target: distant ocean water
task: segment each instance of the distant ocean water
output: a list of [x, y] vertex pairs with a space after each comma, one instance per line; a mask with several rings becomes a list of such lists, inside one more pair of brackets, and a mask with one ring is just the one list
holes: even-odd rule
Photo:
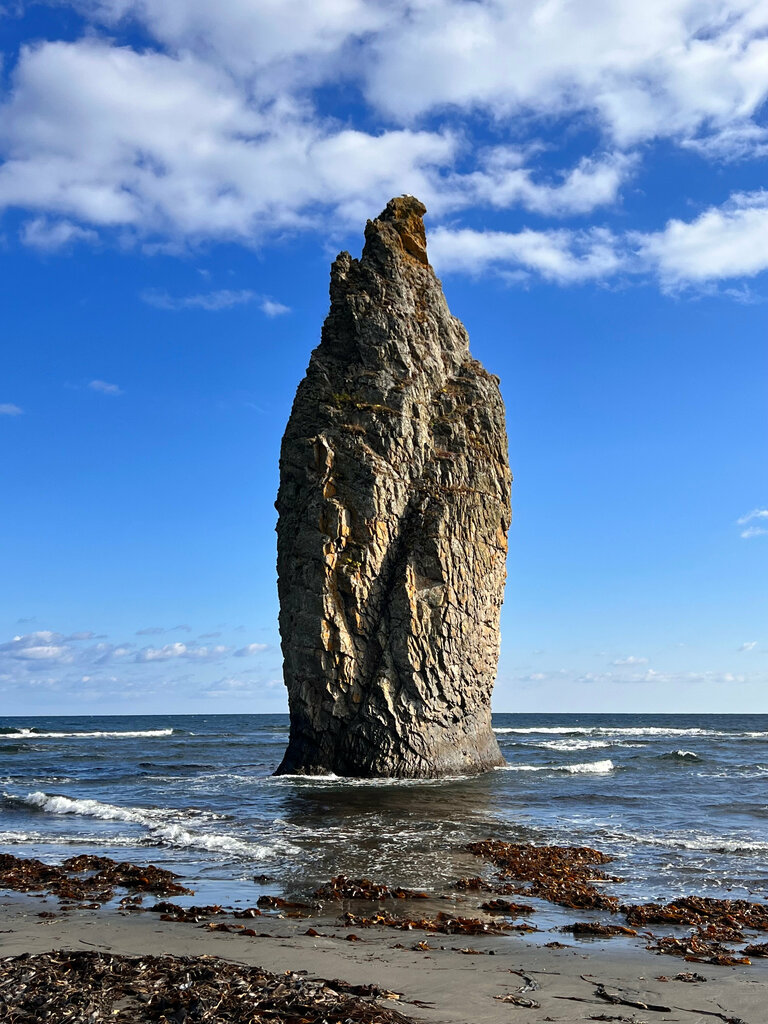
[[91, 851], [179, 870], [205, 898], [229, 893], [253, 899], [255, 876], [265, 874], [292, 893], [308, 892], [337, 872], [441, 892], [460, 875], [479, 873], [483, 865], [462, 850], [468, 841], [491, 837], [520, 842], [592, 845], [617, 857], [614, 869], [627, 880], [610, 891], [623, 898], [639, 900], [692, 893], [722, 895], [768, 894], [768, 716], [534, 715], [494, 715], [494, 726], [508, 766], [480, 777], [440, 781], [374, 781], [272, 777], [288, 739], [288, 717], [283, 715], [0, 718], [0, 851], [52, 860]]

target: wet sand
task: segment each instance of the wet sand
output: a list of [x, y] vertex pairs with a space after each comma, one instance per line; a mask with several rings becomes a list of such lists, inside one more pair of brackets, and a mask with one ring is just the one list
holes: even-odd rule
[[[768, 1019], [768, 963], [757, 961], [750, 967], [719, 967], [646, 952], [642, 938], [583, 941], [552, 933], [566, 948], [548, 948], [524, 935], [462, 936], [375, 928], [349, 929], [335, 915], [294, 918], [266, 915], [243, 922], [227, 917], [215, 919], [254, 927], [257, 938], [211, 930], [204, 924], [163, 922], [154, 913], [131, 913], [112, 908], [61, 912], [57, 900], [11, 894], [0, 896], [0, 957], [57, 950], [87, 950], [134, 956], [169, 954], [177, 956], [211, 956], [276, 972], [305, 972], [308, 976], [376, 986], [402, 995], [400, 999], [379, 1002], [417, 1020], [450, 1024], [482, 1024], [520, 1020], [528, 1022], [558, 1021], [564, 1024], [593, 1020], [621, 1022], [679, 1021], [683, 1024], [704, 1024], [718, 1020], [731, 1023], [762, 1024]], [[702, 976], [706, 981], [686, 982], [673, 979], [684, 971]], [[539, 1003], [538, 1007], [499, 1001], [499, 995]], [[616, 995], [626, 1002], [614, 1004], [598, 994], [601, 984], [607, 996]], [[422, 942], [433, 948], [427, 950], [412, 948]], [[305, 935], [310, 927], [321, 935]], [[646, 1009], [626, 1003], [646, 1003]], [[461, 952], [470, 947], [478, 954]]]

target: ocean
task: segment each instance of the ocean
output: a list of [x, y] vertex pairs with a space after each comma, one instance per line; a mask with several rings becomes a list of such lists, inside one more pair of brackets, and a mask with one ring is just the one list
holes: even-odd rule
[[478, 874], [485, 866], [463, 850], [468, 841], [492, 837], [517, 842], [589, 845], [615, 856], [611, 869], [625, 879], [610, 892], [633, 902], [686, 895], [743, 896], [768, 893], [768, 715], [571, 715], [497, 714], [493, 723], [508, 766], [482, 776], [434, 781], [359, 781], [334, 778], [273, 778], [288, 737], [288, 715], [0, 718], [0, 851], [56, 861], [77, 853], [92, 852], [178, 870], [197, 892], [197, 899], [250, 902], [263, 891], [305, 895], [337, 873], [442, 893], [460, 876]]

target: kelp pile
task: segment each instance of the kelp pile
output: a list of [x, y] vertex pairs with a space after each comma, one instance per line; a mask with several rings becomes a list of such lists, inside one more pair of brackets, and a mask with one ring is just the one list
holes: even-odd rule
[[604, 924], [599, 922], [589, 921], [591, 922], [577, 922], [563, 926], [558, 931], [565, 933], [571, 933], [576, 936], [587, 937], [603, 937], [624, 936], [637, 937], [637, 930], [625, 926]]
[[634, 925], [642, 925], [663, 923], [682, 925], [712, 925], [738, 932], [744, 927], [768, 931], [768, 905], [742, 900], [719, 899], [693, 896], [682, 898], [666, 904], [653, 903], [622, 906], [621, 910], [626, 915], [628, 922]]
[[484, 902], [480, 908], [490, 913], [504, 913], [513, 916], [527, 915], [535, 912], [535, 908], [527, 904], [523, 904], [515, 903], [504, 899], [497, 898]]
[[490, 921], [477, 918], [468, 918], [440, 912], [433, 918], [406, 918], [396, 917], [382, 911], [369, 918], [361, 915], [357, 915], [347, 912], [343, 918], [345, 925], [365, 928], [372, 927], [387, 927], [402, 930], [421, 930], [433, 933], [473, 935], [499, 935], [514, 931], [536, 932], [536, 927], [527, 923], [515, 924], [508, 922]]
[[413, 1024], [410, 1018], [373, 1000], [398, 997], [373, 986], [352, 986], [340, 981], [307, 980], [294, 973], [278, 975], [208, 956], [194, 957], [151, 956], [131, 957], [85, 951], [17, 955], [0, 961], [0, 1021], [17, 1024], [67, 1020], [68, 1024], [90, 1024], [101, 1019], [120, 1024], [194, 1021], [199, 1024], [323, 1024], [331, 1020], [354, 1024]]
[[540, 898], [556, 904], [579, 909], [599, 909], [614, 912], [619, 909], [619, 900], [602, 892], [591, 882], [622, 881], [614, 876], [610, 876], [595, 866], [609, 863], [613, 858], [597, 850], [585, 847], [541, 846], [510, 843], [494, 840], [470, 843], [467, 848], [471, 853], [491, 861], [498, 869], [497, 878], [501, 880], [514, 879], [515, 883], [526, 883], [505, 886], [506, 891]]
[[416, 891], [374, 882], [369, 879], [348, 879], [345, 875], [341, 874], [331, 878], [329, 882], [315, 890], [315, 896], [325, 899], [336, 901], [347, 899], [353, 899], [367, 901], [381, 901], [391, 899], [429, 899], [428, 893], [421, 891]]
[[109, 858], [90, 855], [82, 855], [70, 858], [59, 866], [46, 864], [36, 859], [19, 858], [9, 854], [0, 854], [0, 888], [23, 892], [45, 892], [69, 901], [87, 900], [104, 902], [114, 897], [116, 888], [165, 896], [192, 894], [191, 890], [173, 881], [180, 876], [152, 865], [141, 867], [128, 862], [117, 862]]
[[[592, 882], [621, 882], [596, 867], [610, 862], [612, 857], [588, 847], [535, 846], [488, 840], [470, 844], [467, 850], [490, 861], [497, 867], [498, 888], [480, 877], [460, 880], [460, 887], [466, 890], [486, 890], [524, 894], [573, 908], [600, 909], [625, 915], [629, 927], [588, 922], [578, 922], [559, 929], [580, 936], [608, 937], [614, 935], [637, 936], [636, 928], [656, 924], [693, 927], [695, 931], [685, 937], [669, 936], [658, 938], [647, 932], [652, 942], [646, 947], [656, 952], [683, 957], [690, 961], [721, 965], [750, 964], [750, 956], [768, 956], [768, 943], [747, 945], [739, 951], [727, 947], [746, 942], [745, 929], [768, 931], [768, 905], [746, 901], [693, 896], [681, 898], [666, 904], [654, 903], [627, 905], [601, 891]], [[506, 900], [496, 899], [482, 904], [484, 910], [503, 909]]]
[[707, 963], [719, 966], [750, 965], [751, 961], [748, 957], [728, 949], [715, 940], [704, 938], [696, 934], [680, 938], [672, 936], [663, 937], [650, 944], [646, 948], [652, 951], [681, 957], [690, 962]]

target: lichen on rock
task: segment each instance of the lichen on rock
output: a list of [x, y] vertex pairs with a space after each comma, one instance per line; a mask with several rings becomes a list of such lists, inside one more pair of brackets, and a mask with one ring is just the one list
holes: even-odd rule
[[510, 509], [510, 482], [504, 409], [497, 380], [470, 356], [467, 330], [450, 312], [427, 256], [422, 204], [412, 196], [392, 199], [380, 216], [366, 225], [364, 251], [359, 261], [343, 251], [332, 265], [329, 313], [294, 402], [281, 447], [277, 532], [280, 626], [291, 721], [290, 741], [278, 773], [355, 776], [433, 777], [482, 771], [503, 763], [490, 721], [490, 700], [497, 667]]

